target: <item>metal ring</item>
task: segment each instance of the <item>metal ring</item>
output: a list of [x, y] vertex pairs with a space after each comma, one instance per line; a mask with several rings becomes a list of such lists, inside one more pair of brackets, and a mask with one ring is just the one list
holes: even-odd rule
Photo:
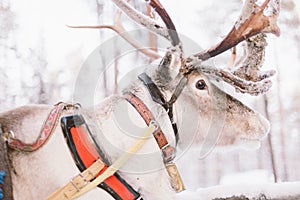
[[14, 137], [15, 139], [15, 135], [13, 131], [11, 130], [8, 132], [1, 133], [1, 135], [4, 140], [5, 141], [10, 142]]
[[165, 114], [169, 112], [169, 108], [165, 110], [164, 108], [161, 108], [161, 106], [156, 107], [160, 110], [159, 111], [156, 117], [155, 116], [156, 120], [157, 120], [163, 116]]
[[9, 132], [9, 137], [10, 139], [15, 138], [15, 135], [13, 131], [11, 129]]
[[151, 120], [149, 124], [149, 125], [153, 125], [155, 128], [156, 131], [159, 127], [159, 126], [156, 120]]
[[80, 103], [76, 103], [72, 105], [77, 109], [80, 109], [82, 107]]

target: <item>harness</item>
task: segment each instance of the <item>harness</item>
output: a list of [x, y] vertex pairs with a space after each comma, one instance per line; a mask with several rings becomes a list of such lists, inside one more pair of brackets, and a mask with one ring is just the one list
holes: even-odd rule
[[139, 80], [141, 80], [148, 90], [148, 91], [150, 94], [153, 101], [161, 105], [167, 112], [172, 125], [173, 131], [176, 139], [176, 143], [178, 142], [179, 138], [177, 125], [174, 119], [173, 108], [173, 103], [175, 102], [167, 102], [167, 101], [164, 97], [164, 96], [161, 92], [157, 86], [152, 80], [146, 73], [143, 73], [138, 76]]
[[[12, 133], [7, 135], [8, 147], [21, 151], [28, 152], [32, 152], [38, 149], [46, 143], [55, 129], [60, 118], [63, 133], [76, 165], [81, 172], [80, 174], [74, 177], [71, 181], [51, 195], [48, 199], [72, 199], [74, 195], [82, 190], [92, 181], [101, 178], [108, 170], [111, 164], [95, 141], [84, 119], [81, 115], [73, 115], [61, 117], [63, 110], [77, 107], [70, 104], [58, 103], [50, 113], [44, 124], [36, 141], [31, 144], [26, 144], [15, 138]], [[168, 142], [162, 130], [158, 126], [153, 135], [162, 153], [163, 161], [170, 178], [170, 182], [174, 190], [177, 192], [184, 190], [184, 186], [174, 161], [176, 154], [176, 150]], [[101, 182], [98, 186], [106, 191], [116, 200], [138, 200], [142, 199], [141, 195], [128, 184], [119, 174], [114, 171], [113, 174]], [[178, 132], [176, 123], [174, 122], [173, 107], [173, 103], [175, 102], [177, 93], [181, 93], [182, 87], [177, 92], [175, 91], [170, 101], [166, 101], [163, 95], [157, 86], [147, 74], [143, 73], [138, 77], [147, 88], [151, 96], [153, 101], [161, 105], [167, 112], [170, 119], [177, 143], [178, 139]], [[155, 120], [151, 112], [143, 102], [138, 97], [131, 93], [127, 93], [123, 96], [138, 112], [148, 126]]]
[[[158, 126], [158, 131], [153, 134], [158, 145], [162, 152], [162, 155], [165, 166], [167, 171], [169, 175], [170, 181], [172, 187], [176, 192], [180, 192], [184, 190], [184, 186], [178, 170], [177, 167], [173, 161], [176, 155], [176, 151], [175, 148], [170, 145], [161, 129]], [[130, 102], [136, 109], [142, 117], [146, 123], [148, 126], [150, 122], [154, 120], [154, 118], [151, 112], [146, 106], [138, 97], [131, 93], [128, 93], [124, 95], [128, 102]]]
[[[169, 145], [169, 144], [164, 134], [160, 128], [158, 128], [158, 131], [153, 134], [154, 137], [158, 145], [162, 152], [164, 162], [166, 163], [171, 161], [175, 158], [176, 152], [175, 148]], [[144, 120], [147, 125], [149, 125], [151, 121], [155, 120], [151, 112], [147, 107], [138, 97], [131, 93], [126, 93], [125, 95], [125, 99], [136, 109]]]
[[31, 143], [25, 143], [17, 138], [15, 138], [14, 134], [12, 131], [4, 133], [3, 134], [3, 138], [7, 141], [8, 147], [9, 147], [16, 150], [24, 152], [33, 152], [37, 150], [43, 146], [48, 140], [54, 131], [60, 118], [63, 111], [69, 109], [74, 108], [78, 108], [78, 105], [74, 105], [61, 102], [58, 102], [50, 112], [43, 125], [37, 138], [35, 142]]
[[[105, 156], [105, 155], [101, 149], [97, 144], [92, 136], [90, 131], [84, 119], [81, 115], [70, 115], [72, 116], [63, 117], [61, 120], [61, 124], [63, 132], [72, 155], [75, 162], [80, 171], [82, 172], [88, 168], [96, 161], [100, 158], [104, 164], [104, 166], [100, 172], [95, 176], [97, 177], [103, 173], [111, 164]], [[140, 198], [140, 194], [136, 191], [117, 173], [111, 176], [97, 186], [101, 188], [110, 194], [114, 199], [119, 200], [135, 200]]]

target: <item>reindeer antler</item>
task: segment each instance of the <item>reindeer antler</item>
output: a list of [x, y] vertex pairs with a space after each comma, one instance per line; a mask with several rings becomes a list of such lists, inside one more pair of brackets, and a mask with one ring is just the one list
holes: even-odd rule
[[[178, 34], [174, 25], [169, 15], [165, 9], [159, 1], [160, 0], [145, 0], [151, 8], [152, 8], [156, 11], [161, 18], [165, 24], [165, 27], [161, 25], [157, 22], [148, 16], [140, 12], [134, 8], [125, 0], [112, 0], [120, 9], [122, 11], [134, 21], [139, 24], [143, 26], [157, 34], [162, 36], [167, 39], [171, 41], [172, 46], [176, 47], [175, 49], [180, 52], [181, 57], [182, 55], [182, 48]], [[156, 59], [162, 57], [154, 51], [141, 48], [141, 46], [139, 42], [129, 36], [119, 20], [120, 18], [120, 12], [118, 12], [114, 25], [107, 25], [85, 26], [67, 26], [73, 28], [94, 28], [98, 29], [107, 28], [112, 30], [116, 32], [134, 47], [138, 49], [143, 53], [148, 56]]]
[[139, 24], [171, 41], [172, 45], [175, 46], [179, 44], [180, 42], [177, 32], [173, 23], [167, 12], [159, 1], [160, 0], [145, 0], [159, 15], [162, 19], [166, 26], [166, 27], [163, 26], [158, 23], [154, 20], [133, 8], [129, 3], [123, 0], [112, 0], [118, 7], [132, 19]]
[[135, 39], [126, 31], [121, 22], [121, 18], [122, 12], [120, 9], [116, 14], [113, 25], [108, 25], [104, 24], [100, 25], [93, 25], [87, 26], [89, 25], [77, 26], [72, 26], [68, 25], [68, 27], [73, 28], [81, 28], [100, 29], [110, 29], [114, 31], [120, 36], [124, 39], [135, 48], [142, 53], [149, 57], [153, 59], [158, 59], [162, 57], [158, 52], [151, 49], [144, 48], [142, 44], [137, 40]]
[[[248, 93], [253, 95], [257, 95], [268, 91], [271, 86], [271, 81], [265, 79], [273, 75], [275, 71], [269, 71], [264, 73], [258, 72], [262, 62], [257, 62], [258, 67], [253, 64], [249, 66], [246, 61], [242, 65], [244, 70], [237, 70], [233, 73], [222, 69], [217, 69], [205, 66], [199, 66], [202, 62], [223, 52], [235, 46], [244, 40], [248, 40], [248, 47], [249, 50], [249, 43], [253, 43], [254, 40], [249, 40], [248, 39], [256, 35], [261, 34], [262, 36], [266, 33], [272, 33], [279, 37], [280, 31], [276, 23], [280, 8], [280, 0], [267, 0], [260, 6], [256, 5], [257, 0], [246, 0], [242, 13], [235, 25], [223, 40], [216, 45], [204, 51], [187, 58], [185, 67], [181, 69], [183, 74], [187, 74], [196, 69], [204, 73], [217, 79], [221, 79], [235, 87], [239, 92]], [[243, 71], [252, 72], [247, 74], [247, 78], [240, 72]], [[248, 58], [258, 51], [250, 51], [249, 52]], [[265, 45], [261, 46], [262, 50], [260, 53], [264, 54]], [[257, 41], [262, 43], [263, 37]], [[263, 59], [264, 56], [260, 56], [259, 59]], [[270, 15], [266, 15], [269, 10]], [[257, 73], [253, 73], [256, 69]], [[256, 46], [251, 48], [257, 48]], [[251, 76], [255, 74], [255, 77]]]
[[176, 46], [180, 44], [180, 40], [174, 24], [171, 19], [169, 15], [165, 9], [159, 1], [160, 0], [146, 0], [149, 4], [159, 15], [164, 22], [168, 31], [171, 41], [173, 46]]
[[246, 0], [242, 13], [239, 19], [231, 30], [223, 40], [215, 46], [211, 48], [199, 53], [193, 56], [202, 61], [203, 61], [220, 54], [229, 49], [235, 46], [239, 43], [251, 37], [260, 33], [272, 33], [279, 36], [280, 32], [279, 28], [276, 24], [280, 6], [279, 5], [280, 1], [276, 0], [275, 4], [270, 5], [273, 11], [273, 12], [270, 16], [266, 16], [264, 13], [266, 9], [270, 2], [270, 0], [266, 0], [261, 6], [258, 6], [254, 0]]
[[122, 11], [134, 21], [150, 30], [151, 30], [159, 35], [160, 35], [167, 39], [170, 39], [167, 28], [164, 27], [158, 23], [154, 20], [140, 12], [135, 9], [127, 2], [123, 0], [112, 0]]

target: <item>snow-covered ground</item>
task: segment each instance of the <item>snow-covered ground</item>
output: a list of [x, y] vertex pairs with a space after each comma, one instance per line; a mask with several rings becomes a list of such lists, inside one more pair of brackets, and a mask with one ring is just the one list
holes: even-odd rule
[[268, 198], [278, 198], [278, 199], [286, 197], [300, 197], [300, 182], [284, 182], [274, 183], [274, 179], [272, 174], [265, 170], [254, 170], [245, 172], [225, 175], [222, 177], [219, 185], [203, 188], [199, 188], [195, 190], [188, 189], [185, 191], [177, 195], [178, 199], [183, 200], [211, 200], [215, 198], [226, 198], [234, 196], [245, 196], [249, 198], [256, 198], [262, 195], [266, 196]]
[[246, 183], [241, 184], [219, 185], [211, 187], [195, 190], [197, 191], [187, 190], [178, 195], [178, 199], [183, 200], [211, 200], [215, 198], [226, 198], [234, 196], [245, 196], [251, 198], [259, 197], [259, 195], [264, 195], [268, 198], [275, 198], [282, 199], [286, 197], [296, 197], [300, 199], [300, 182], [287, 182], [283, 183], [269, 183], [257, 184], [253, 183], [249, 184], [244, 184]]

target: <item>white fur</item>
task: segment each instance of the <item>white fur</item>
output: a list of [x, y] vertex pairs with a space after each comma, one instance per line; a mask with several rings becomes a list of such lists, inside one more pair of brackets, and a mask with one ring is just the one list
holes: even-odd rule
[[[14, 194], [15, 200], [44, 199], [57, 189], [67, 183], [71, 178], [79, 173], [72, 158], [60, 129], [58, 126], [49, 141], [38, 151], [31, 153], [12, 152], [11, 156], [14, 168], [12, 172]], [[106, 153], [112, 163], [135, 142], [135, 138], [142, 133], [145, 128], [145, 123], [137, 112], [124, 98], [117, 96], [111, 96], [98, 105], [82, 112], [97, 142]], [[167, 173], [163, 165], [161, 153], [154, 139], [150, 138], [136, 155], [135, 155], [118, 171], [124, 179], [142, 194], [143, 198], [148, 200], [169, 199], [175, 199], [175, 193], [171, 187]], [[209, 130], [209, 124], [213, 124], [211, 120], [209, 103], [213, 85], [209, 85], [206, 79], [209, 89], [205, 91], [199, 91], [194, 88], [195, 80], [204, 78], [199, 74], [194, 74], [175, 105], [176, 117], [179, 128], [179, 139], [178, 147], [184, 149], [193, 146], [200, 147]], [[223, 140], [220, 140], [219, 145], [233, 145], [237, 139], [242, 138], [259, 139], [265, 134], [268, 128], [263, 118], [258, 114], [232, 100], [230, 105], [239, 107], [233, 110], [222, 108], [221, 112], [225, 113], [221, 132]], [[32, 143], [37, 137], [42, 122], [50, 111], [51, 106], [31, 106], [27, 108], [20, 108], [0, 114], [0, 121], [13, 115], [27, 109], [29, 113], [21, 115], [11, 126], [17, 137]], [[156, 118], [171, 145], [175, 146], [175, 139], [170, 122], [166, 113], [161, 106], [153, 102], [146, 88], [141, 82], [137, 81], [133, 86], [127, 89], [143, 100]], [[78, 199], [90, 200], [112, 199], [107, 193], [98, 188], [96, 188]], [[243, 113], [244, 123], [236, 123], [241, 112]], [[252, 119], [247, 122], [247, 118]]]

